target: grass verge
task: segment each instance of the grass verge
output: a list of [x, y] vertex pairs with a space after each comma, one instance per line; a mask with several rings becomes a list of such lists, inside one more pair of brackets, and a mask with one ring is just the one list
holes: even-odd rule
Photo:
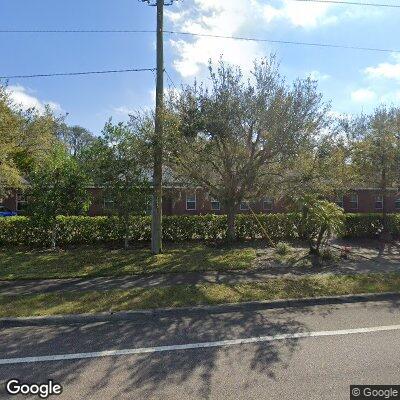
[[74, 249], [54, 251], [12, 249], [0, 249], [0, 280], [39, 279], [85, 277], [112, 276], [133, 275], [137, 274], [206, 271], [221, 271], [251, 269], [253, 261], [256, 257], [256, 250], [251, 247], [215, 247], [202, 244], [187, 244], [167, 247], [162, 255], [153, 256], [149, 250], [145, 249], [124, 250], [118, 249], [109, 249], [97, 246], [82, 246]]
[[141, 309], [152, 309], [166, 307], [177, 307], [199, 305], [206, 305], [261, 300], [314, 297], [330, 295], [358, 294], [365, 293], [400, 292], [400, 274], [370, 274], [368, 275], [336, 276], [310, 276], [297, 279], [283, 278], [277, 278], [258, 283], [250, 283], [230, 285], [222, 284], [180, 285], [162, 288], [133, 289], [129, 290], [113, 290], [102, 292], [58, 292], [43, 294], [36, 294], [13, 296], [0, 296], [0, 317], [17, 316], [32, 316], [79, 313], [87, 313]]

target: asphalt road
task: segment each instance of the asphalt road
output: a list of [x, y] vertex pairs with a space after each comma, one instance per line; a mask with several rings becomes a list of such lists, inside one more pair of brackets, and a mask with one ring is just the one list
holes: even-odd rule
[[[3, 383], [11, 378], [18, 378], [25, 382], [42, 382], [52, 379], [63, 386], [63, 394], [53, 399], [297, 399], [306, 400], [319, 399], [349, 399], [349, 384], [400, 384], [400, 327], [384, 331], [371, 329], [367, 332], [355, 333], [352, 329], [400, 325], [400, 303], [395, 300], [341, 305], [226, 313], [189, 313], [166, 316], [145, 316], [135, 321], [102, 322], [69, 325], [64, 322], [51, 325], [2, 327], [0, 333], [0, 363], [11, 358], [22, 358], [21, 363], [0, 365], [0, 399], [28, 398], [7, 395]], [[103, 356], [92, 354], [83, 359], [47, 361], [28, 363], [25, 357], [75, 354], [78, 358], [85, 352], [142, 349], [139, 354]], [[255, 338], [268, 336], [260, 342], [241, 344], [234, 339]], [[184, 348], [175, 346], [204, 342], [215, 347]], [[319, 333], [313, 337], [298, 337], [305, 332]], [[167, 351], [160, 351], [159, 346], [170, 346]], [[288, 335], [285, 339], [278, 335]]]

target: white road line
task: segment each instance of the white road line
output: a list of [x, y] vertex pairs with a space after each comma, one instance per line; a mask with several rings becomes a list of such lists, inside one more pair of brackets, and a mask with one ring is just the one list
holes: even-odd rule
[[71, 360], [79, 359], [129, 355], [185, 350], [205, 348], [231, 346], [236, 345], [267, 342], [282, 340], [306, 338], [330, 336], [348, 335], [366, 333], [400, 330], [400, 325], [391, 325], [389, 326], [383, 326], [327, 331], [305, 332], [286, 334], [281, 334], [270, 336], [265, 336], [209, 342], [193, 343], [177, 345], [172, 345], [131, 349], [111, 350], [95, 352], [66, 354], [28, 357], [0, 359], [0, 365], [23, 363], [30, 363], [56, 361]]

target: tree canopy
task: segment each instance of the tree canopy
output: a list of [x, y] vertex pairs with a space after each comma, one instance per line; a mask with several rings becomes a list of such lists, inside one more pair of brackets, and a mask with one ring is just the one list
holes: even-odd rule
[[55, 135], [59, 121], [47, 107], [43, 114], [34, 109], [25, 110], [16, 104], [12, 102], [6, 87], [0, 85], [0, 193], [0, 197], [5, 196], [10, 188], [19, 188], [23, 186], [25, 176], [33, 169], [34, 165], [42, 162], [46, 155], [55, 143]]
[[236, 210], [240, 203], [253, 197], [258, 197], [277, 188], [283, 180], [290, 178], [290, 171], [296, 167], [296, 160], [307, 150], [311, 151], [329, 124], [329, 104], [324, 103], [321, 95], [318, 91], [316, 82], [310, 79], [298, 79], [290, 86], [279, 73], [279, 66], [274, 56], [255, 62], [250, 80], [245, 78], [240, 68], [228, 65], [221, 60], [216, 68], [210, 64], [210, 87], [197, 83], [184, 87], [182, 91], [171, 103], [171, 111], [177, 118], [177, 131], [172, 140], [171, 163], [177, 175], [208, 189], [211, 195], [220, 200], [228, 214], [228, 235], [232, 240], [234, 233], [234, 222]]
[[83, 152], [82, 156], [89, 175], [95, 184], [103, 189], [103, 197], [109, 212], [118, 216], [124, 224], [125, 230], [125, 247], [128, 247], [129, 233], [129, 219], [131, 215], [143, 214], [147, 212], [149, 189], [149, 174], [146, 168], [147, 162], [146, 152], [141, 150], [146, 146], [138, 131], [134, 129], [135, 125], [123, 123], [113, 124], [111, 120], [104, 127], [102, 136], [98, 138]]

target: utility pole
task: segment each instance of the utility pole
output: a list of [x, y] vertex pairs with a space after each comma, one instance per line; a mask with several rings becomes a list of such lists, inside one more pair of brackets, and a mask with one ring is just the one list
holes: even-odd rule
[[153, 148], [154, 165], [153, 176], [153, 197], [152, 202], [151, 249], [153, 254], [160, 254], [162, 251], [162, 193], [163, 157], [164, 112], [164, 65], [163, 32], [163, 22], [164, 6], [172, 5], [174, 0], [171, 0], [165, 3], [165, 0], [139, 0], [157, 8], [157, 71], [156, 96], [155, 135], [154, 133]]

